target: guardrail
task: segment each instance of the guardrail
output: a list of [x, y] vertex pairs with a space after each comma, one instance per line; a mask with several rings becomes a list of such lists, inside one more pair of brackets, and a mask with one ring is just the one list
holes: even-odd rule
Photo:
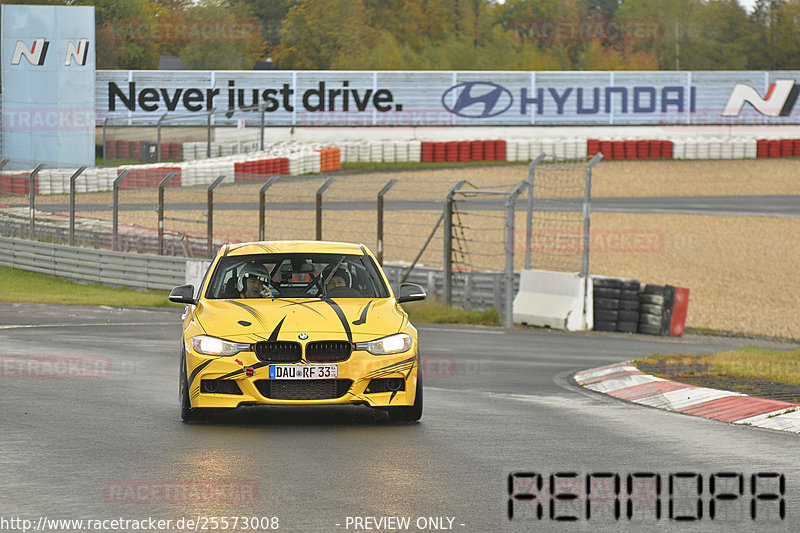
[[79, 281], [148, 289], [170, 289], [185, 282], [186, 259], [181, 257], [163, 256], [148, 254], [132, 254], [4, 237], [0, 237], [0, 265], [23, 270], [32, 271]]
[[[187, 282], [187, 269], [191, 263], [192, 276], [201, 279], [207, 262], [178, 257], [108, 251], [13, 238], [0, 236], [0, 265], [28, 271], [32, 271], [79, 281], [139, 288], [167, 290]], [[502, 311], [505, 298], [504, 272], [455, 272], [452, 279], [452, 303], [465, 309], [482, 310], [494, 307]], [[444, 271], [418, 266], [408, 276], [407, 281], [422, 285], [430, 295], [444, 296]], [[385, 265], [384, 269], [391, 284], [397, 288], [408, 267], [400, 265]], [[519, 285], [519, 275], [515, 274], [513, 282], [513, 294], [517, 292]]]

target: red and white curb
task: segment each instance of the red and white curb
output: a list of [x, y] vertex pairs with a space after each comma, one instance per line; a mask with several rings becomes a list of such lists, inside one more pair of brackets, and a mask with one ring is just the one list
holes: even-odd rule
[[800, 433], [800, 404], [749, 396], [738, 393], [689, 385], [656, 377], [643, 372], [626, 362], [574, 373], [573, 377], [578, 384], [592, 390], [613, 396], [617, 398], [639, 404], [732, 423], [750, 425], [773, 429]]

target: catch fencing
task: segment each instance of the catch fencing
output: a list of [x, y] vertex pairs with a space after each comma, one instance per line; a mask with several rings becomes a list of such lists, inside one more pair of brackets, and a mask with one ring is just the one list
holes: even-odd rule
[[[478, 310], [496, 306], [507, 326], [511, 326], [511, 311], [520, 249], [524, 251], [526, 267], [531, 264], [531, 254], [542, 254], [540, 233], [535, 224], [550, 207], [535, 193], [534, 171], [539, 164], [545, 170], [541, 155], [531, 163], [528, 180], [493, 181], [491, 187], [458, 179], [458, 170], [437, 177], [409, 171], [395, 177], [380, 174], [329, 174], [292, 177], [246, 172], [246, 167], [237, 167], [233, 176], [222, 174], [205, 184], [179, 187], [180, 173], [169, 168], [149, 169], [143, 174], [135, 169], [121, 170], [111, 183], [112, 192], [77, 194], [80, 183], [85, 183], [84, 170], [64, 171], [69, 195], [38, 195], [38, 176], [43, 167], [37, 166], [20, 180], [21, 187], [1, 201], [11, 206], [0, 210], [0, 233], [16, 238], [129, 252], [210, 259], [225, 242], [246, 242], [260, 240], [314, 240], [362, 242], [374, 250], [379, 262], [405, 266], [397, 282], [423, 277], [432, 294], [440, 294], [446, 303]], [[579, 180], [583, 215], [582, 242], [588, 242], [588, 183], [581, 174], [590, 175], [593, 162], [576, 162], [567, 181]], [[524, 248], [515, 243], [516, 228], [527, 228]], [[434, 270], [441, 274], [441, 287], [429, 277]], [[583, 272], [588, 268], [588, 249], [583, 249]], [[86, 280], [104, 282], [104, 275], [94, 274]], [[526, 210], [516, 207], [527, 196]]]

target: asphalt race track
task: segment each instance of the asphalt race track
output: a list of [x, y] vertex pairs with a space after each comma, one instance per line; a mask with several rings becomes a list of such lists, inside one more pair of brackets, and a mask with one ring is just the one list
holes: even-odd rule
[[[573, 372], [652, 353], [718, 351], [754, 342], [700, 337], [677, 340], [607, 334], [568, 334], [539, 330], [420, 325], [426, 402], [421, 424], [391, 425], [384, 414], [361, 407], [289, 408], [244, 408], [203, 424], [181, 424], [177, 396], [180, 311], [0, 303], [0, 530], [12, 530], [7, 519], [55, 519], [196, 520], [195, 526], [165, 530], [242, 531], [241, 517], [266, 517], [257, 530], [304, 531], [797, 531], [800, 527], [800, 468], [798, 435], [701, 419], [630, 404], [581, 389], [569, 378]], [[535, 482], [556, 483], [560, 493], [577, 490], [577, 500], [544, 501], [539, 519], [536, 500], [524, 500], [524, 495], [544, 495]], [[514, 477], [514, 519], [508, 520], [510, 473], [536, 473], [542, 477]], [[210, 517], [228, 517], [228, 529], [211, 527]], [[613, 488], [614, 475], [620, 475], [619, 497]], [[614, 516], [614, 501], [621, 502], [619, 521]], [[586, 482], [596, 489], [587, 497]], [[578, 522], [558, 520], [578, 516]]]

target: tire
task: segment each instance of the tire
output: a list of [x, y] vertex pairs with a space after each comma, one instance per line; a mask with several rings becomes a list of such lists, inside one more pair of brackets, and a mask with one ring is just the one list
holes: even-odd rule
[[405, 423], [416, 422], [420, 420], [422, 416], [423, 406], [423, 388], [422, 377], [418, 370], [416, 393], [413, 406], [393, 407], [388, 408], [388, 413], [391, 421], [394, 422], [406, 422]]
[[180, 408], [181, 420], [185, 423], [200, 420], [207, 416], [207, 411], [201, 408], [192, 408], [189, 397], [189, 391], [186, 369], [185, 348], [182, 348], [183, 352], [181, 356], [179, 386]]
[[661, 315], [656, 315], [645, 313], [640, 313], [639, 320], [639, 325], [644, 325], [661, 328], [663, 320]]
[[619, 300], [628, 300], [639, 301], [640, 296], [638, 290], [626, 290], [624, 289], [620, 291]]
[[593, 330], [598, 331], [616, 331], [616, 323], [614, 322], [595, 321], [594, 323]]
[[661, 328], [659, 327], [647, 325], [639, 324], [638, 328], [638, 332], [643, 334], [656, 335], [661, 336]]
[[639, 280], [633, 280], [628, 279], [624, 280], [621, 280], [621, 289], [624, 291], [633, 291], [637, 293], [639, 292], [641, 284]]
[[592, 278], [593, 287], [598, 288], [598, 287], [605, 288], [620, 289], [622, 283], [620, 279], [614, 278]]
[[663, 295], [653, 294], [641, 294], [640, 301], [644, 304], [652, 304], [662, 306], [664, 305], [665, 299]]
[[619, 309], [629, 311], [636, 311], [638, 314], [639, 307], [639, 303], [638, 298], [636, 300], [624, 299], [619, 300]]
[[664, 296], [665, 287], [656, 285], [645, 285], [643, 292], [646, 294], [654, 294]]
[[604, 322], [609, 322], [616, 323], [619, 318], [619, 312], [614, 310], [604, 310], [600, 309], [594, 311], [594, 317], [595, 321]]
[[619, 299], [595, 299], [593, 303], [594, 310], [617, 310], [619, 307]]
[[618, 313], [618, 321], [623, 322], [633, 322], [635, 323], [639, 321], [639, 312], [630, 310], [620, 310]]
[[663, 312], [663, 307], [660, 305], [644, 303], [640, 305], [639, 309], [641, 313], [644, 313], [661, 316]]
[[593, 288], [593, 298], [598, 299], [618, 299], [620, 295], [620, 289], [616, 289], [600, 287]]
[[632, 333], [636, 333], [638, 330], [638, 326], [637, 322], [621, 321], [617, 323], [616, 331], [621, 332]]

